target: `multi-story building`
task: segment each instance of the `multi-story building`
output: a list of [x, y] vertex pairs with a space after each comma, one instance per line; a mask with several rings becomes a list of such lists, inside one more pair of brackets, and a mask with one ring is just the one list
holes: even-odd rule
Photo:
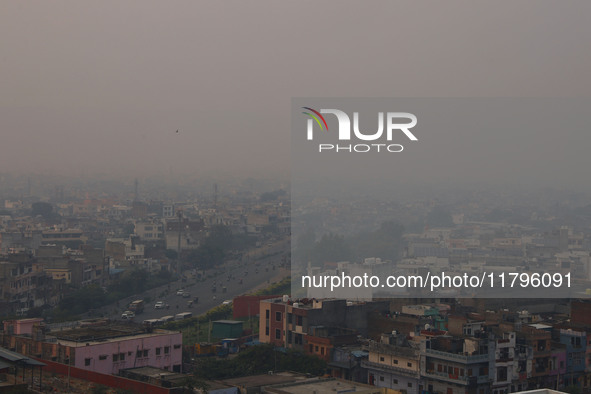
[[196, 249], [201, 245], [201, 241], [205, 234], [203, 220], [198, 220], [196, 221], [187, 219], [183, 219], [180, 221], [172, 219], [166, 222], [165, 235], [166, 248], [179, 252], [179, 241], [180, 243], [180, 251]]
[[440, 336], [421, 341], [421, 373], [424, 384], [423, 390], [433, 393], [462, 394], [484, 394], [491, 393], [491, 380], [489, 375], [490, 357], [487, 340], [476, 338], [454, 338]]
[[515, 359], [515, 354], [516, 334], [513, 332], [500, 332], [489, 334], [489, 352], [494, 355], [490, 370], [491, 385], [493, 393], [505, 393], [515, 391], [515, 387], [513, 383], [519, 379]]
[[577, 385], [584, 387], [586, 386], [586, 382], [579, 382], [578, 378], [583, 377], [586, 371], [587, 333], [583, 330], [568, 328], [558, 328], [557, 332], [560, 343], [566, 346], [566, 369], [564, 377], [565, 382], [565, 386]]
[[31, 255], [27, 253], [21, 253], [4, 256], [0, 256], [0, 308], [5, 313], [11, 313], [24, 314], [30, 308], [41, 306], [46, 304], [51, 292], [51, 278], [46, 275], [43, 269], [43, 264], [38, 261]]
[[139, 237], [142, 241], [162, 241], [164, 238], [164, 224], [159, 220], [155, 220], [151, 221], [135, 221], [135, 235]]
[[368, 333], [368, 317], [371, 312], [388, 311], [388, 301], [360, 302], [350, 302], [341, 299], [333, 300], [320, 300], [304, 299], [294, 302], [284, 295], [283, 299], [260, 300], [260, 318], [259, 340], [263, 343], [270, 343], [280, 346], [305, 350], [308, 344], [307, 337], [311, 332], [311, 327], [317, 326], [346, 328], [354, 330], [366, 337]]
[[409, 394], [417, 394], [425, 390], [421, 379], [420, 368], [420, 349], [417, 343], [410, 344], [406, 339], [406, 335], [383, 335], [380, 342], [374, 341], [370, 341], [368, 346], [369, 354], [368, 360], [362, 362], [362, 366], [368, 369], [368, 383], [375, 386], [388, 388], [400, 391], [404, 391]]

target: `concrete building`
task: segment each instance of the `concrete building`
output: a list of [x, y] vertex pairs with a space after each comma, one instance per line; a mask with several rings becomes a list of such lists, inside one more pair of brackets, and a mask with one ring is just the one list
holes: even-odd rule
[[28, 309], [39, 306], [45, 305], [51, 297], [52, 289], [51, 278], [44, 271], [43, 264], [38, 261], [31, 255], [27, 253], [21, 253], [4, 256], [0, 256], [0, 310], [5, 313], [15, 313], [23, 315]]
[[373, 341], [369, 341], [369, 359], [361, 363], [368, 371], [368, 383], [375, 386], [388, 388], [400, 391], [404, 391], [409, 394], [418, 394], [425, 390], [424, 386], [421, 379], [420, 360], [420, 349], [417, 344], [410, 344], [406, 339], [406, 335], [383, 335], [381, 342]]
[[387, 311], [389, 307], [388, 301], [358, 302], [350, 302], [341, 299], [333, 300], [319, 300], [305, 299], [292, 301], [286, 296], [281, 299], [260, 300], [259, 339], [261, 343], [271, 343], [275, 345], [305, 350], [307, 345], [307, 337], [311, 332], [311, 327], [317, 326], [345, 328], [355, 330], [365, 337], [368, 333], [368, 317], [369, 313]]
[[164, 330], [148, 330], [139, 324], [102, 321], [94, 321], [76, 328], [52, 332], [48, 332], [47, 327], [37, 321], [31, 323], [29, 318], [26, 325], [17, 321], [6, 322], [2, 340], [3, 346], [30, 356], [70, 365], [78, 368], [106, 374], [118, 374], [119, 370], [147, 366], [155, 367], [174, 372], [182, 372], [182, 333]]
[[164, 224], [159, 220], [153, 220], [151, 221], [136, 221], [134, 225], [134, 234], [144, 241], [162, 241], [164, 238]]

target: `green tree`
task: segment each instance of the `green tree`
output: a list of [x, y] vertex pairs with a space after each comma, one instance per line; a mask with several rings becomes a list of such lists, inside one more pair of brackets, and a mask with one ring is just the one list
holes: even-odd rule
[[32, 204], [31, 215], [35, 217], [36, 216], [41, 216], [45, 218], [49, 218], [52, 214], [53, 210], [53, 206], [51, 204], [44, 202], [36, 202]]
[[426, 219], [427, 225], [434, 227], [448, 227], [453, 226], [453, 222], [451, 214], [448, 209], [442, 206], [435, 206], [427, 215]]
[[310, 257], [312, 262], [317, 263], [332, 262], [350, 260], [352, 255], [349, 245], [343, 236], [331, 233], [329, 234], [323, 235], [319, 242], [318, 241], [312, 250]]

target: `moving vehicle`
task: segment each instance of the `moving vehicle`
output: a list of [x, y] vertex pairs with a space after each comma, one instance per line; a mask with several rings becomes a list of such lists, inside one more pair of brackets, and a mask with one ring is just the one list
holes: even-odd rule
[[176, 314], [174, 318], [174, 320], [182, 320], [190, 318], [193, 316], [191, 312], [181, 312], [183, 313]]
[[129, 310], [122, 313], [121, 318], [127, 320], [133, 319], [135, 317], [135, 313]]
[[183, 289], [179, 289], [178, 291], [177, 289], [176, 295], [178, 296], [182, 296], [184, 294], [184, 290]]
[[158, 325], [161, 324], [160, 320], [158, 319], [147, 319], [142, 322], [143, 325], [147, 327], [153, 327]]
[[165, 306], [166, 305], [164, 301], [157, 301], [154, 306], [154, 309], [163, 309]]
[[162, 323], [164, 323], [172, 321], [176, 318], [175, 317], [171, 315], [166, 315], [168, 316], [164, 316], [159, 319], [158, 320]]
[[144, 301], [142, 300], [136, 300], [129, 304], [129, 306], [128, 309], [136, 314], [140, 314], [143, 313], [144, 309]]

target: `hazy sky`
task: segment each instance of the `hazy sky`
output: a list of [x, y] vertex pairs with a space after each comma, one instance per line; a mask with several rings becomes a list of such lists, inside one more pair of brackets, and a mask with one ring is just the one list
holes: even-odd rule
[[31, 1], [0, 1], [0, 172], [64, 173], [70, 175], [108, 173], [141, 176], [187, 173], [289, 174], [291, 97], [308, 97], [589, 96], [591, 92], [591, 2], [585, 1], [419, 1], [157, 1]]

